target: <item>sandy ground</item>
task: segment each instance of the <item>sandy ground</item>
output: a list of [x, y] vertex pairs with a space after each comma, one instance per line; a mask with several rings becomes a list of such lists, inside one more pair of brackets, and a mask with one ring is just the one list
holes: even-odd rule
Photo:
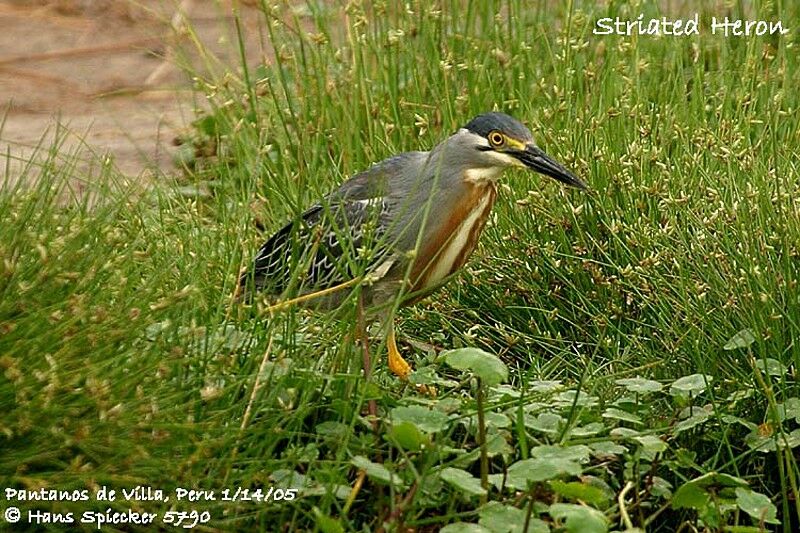
[[[137, 2], [122, 0], [0, 0], [0, 140], [0, 164], [5, 170], [7, 163], [13, 176], [40, 146], [48, 150], [58, 130], [64, 154], [79, 150], [85, 165], [107, 156], [126, 175], [136, 177], [154, 175], [173, 170], [173, 139], [194, 117], [196, 95], [192, 95], [190, 79], [178, 65], [176, 58], [185, 58], [203, 68], [197, 54], [182, 28], [186, 24], [193, 28], [202, 43], [235, 69], [240, 62], [233, 46], [233, 13], [230, 0], [141, 0]], [[264, 18], [242, 1], [236, 3], [239, 8], [251, 65], [259, 60], [261, 53], [258, 36]]]

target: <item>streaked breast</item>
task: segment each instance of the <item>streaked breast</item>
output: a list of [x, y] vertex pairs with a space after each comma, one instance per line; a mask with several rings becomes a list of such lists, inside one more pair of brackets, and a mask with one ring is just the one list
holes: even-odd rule
[[493, 206], [496, 195], [496, 189], [493, 183], [482, 183], [470, 185], [463, 198], [459, 199], [456, 206], [444, 218], [444, 223], [434, 231], [430, 239], [425, 242], [412, 270], [411, 278], [413, 287], [412, 292], [419, 291], [434, 287], [465, 264], [474, 250]]

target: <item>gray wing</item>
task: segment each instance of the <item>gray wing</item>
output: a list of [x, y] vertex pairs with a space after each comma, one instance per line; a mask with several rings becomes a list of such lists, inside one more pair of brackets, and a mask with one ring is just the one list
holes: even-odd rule
[[282, 293], [293, 285], [300, 292], [329, 288], [349, 280], [363, 272], [368, 272], [386, 257], [389, 248], [383, 242], [383, 223], [388, 207], [383, 198], [378, 199], [341, 201], [325, 205], [317, 204], [305, 212], [299, 220], [287, 224], [266, 241], [257, 254], [252, 269], [240, 278], [240, 285], [245, 287], [252, 281], [254, 289], [274, 294]]
[[352, 279], [361, 272], [368, 273], [381, 266], [393, 251], [386, 231], [392, 221], [391, 188], [392, 182], [410, 162], [420, 159], [426, 153], [408, 152], [389, 158], [350, 178], [322, 202], [311, 207], [298, 220], [288, 223], [263, 244], [256, 256], [251, 270], [240, 277], [239, 284], [244, 288], [250, 287], [273, 294], [279, 294], [292, 287], [304, 292], [329, 288]]
[[408, 158], [418, 156], [413, 151], [390, 158], [349, 179], [323, 201], [307, 210], [298, 220], [288, 223], [264, 243], [256, 256], [251, 269], [240, 277], [239, 284], [249, 294], [248, 287], [274, 294], [282, 293], [291, 287], [300, 293], [333, 287], [352, 279], [360, 273], [371, 272], [384, 262], [391, 253], [392, 246], [388, 240], [386, 231], [391, 221], [391, 209], [389, 191], [390, 181]]

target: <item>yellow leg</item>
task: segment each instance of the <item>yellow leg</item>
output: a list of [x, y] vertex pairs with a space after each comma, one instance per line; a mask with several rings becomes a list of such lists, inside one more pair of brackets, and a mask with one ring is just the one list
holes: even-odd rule
[[388, 358], [388, 365], [391, 371], [401, 379], [406, 381], [413, 368], [402, 357], [397, 347], [395, 339], [394, 325], [391, 321], [389, 325], [389, 330], [387, 338]]
[[366, 470], [360, 470], [356, 480], [347, 498], [342, 514], [346, 516], [355, 500], [363, 485], [366, 475]]

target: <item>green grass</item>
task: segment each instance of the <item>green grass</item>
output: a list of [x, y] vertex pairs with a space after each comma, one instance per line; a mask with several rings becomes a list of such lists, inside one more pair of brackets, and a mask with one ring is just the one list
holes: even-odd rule
[[[800, 519], [798, 486], [800, 323], [799, 92], [797, 5], [778, 2], [732, 7], [706, 5], [699, 14], [783, 21], [792, 31], [786, 36], [736, 38], [710, 34], [674, 38], [595, 36], [590, 32], [597, 17], [658, 16], [655, 6], [615, 2], [609, 7], [513, 2], [452, 2], [408, 7], [311, 4], [305, 10], [263, 6], [266, 65], [223, 65], [206, 56], [220, 78], [198, 80], [212, 110], [199, 118], [183, 154], [192, 168], [174, 184], [143, 189], [128, 184], [108, 165], [83, 179], [90, 193], [73, 192], [76, 155], [43, 149], [21, 178], [0, 192], [0, 480], [2, 487], [90, 490], [152, 486], [170, 494], [170, 502], [16, 502], [16, 506], [79, 514], [87, 509], [146, 510], [209, 511], [209, 528], [336, 531], [409, 528], [431, 531], [453, 522], [477, 522], [492, 531], [603, 530], [645, 526], [648, 531], [796, 529]], [[437, 295], [399, 313], [402, 339], [424, 382], [437, 384], [438, 398], [425, 398], [392, 378], [382, 363], [368, 382], [361, 372], [362, 351], [352, 340], [356, 296], [338, 313], [312, 313], [294, 307], [271, 316], [229, 306], [238, 273], [268, 235], [348, 176], [395, 152], [429, 148], [475, 115], [497, 107], [529, 123], [540, 145], [591, 185], [590, 194], [566, 190], [544, 178], [516, 171], [506, 173], [494, 215], [468, 268]], [[175, 503], [175, 488], [269, 490], [299, 488], [294, 501]], [[457, 371], [420, 342], [446, 349], [473, 347], [498, 355], [509, 371], [505, 385], [486, 384], [485, 367]], [[353, 502], [346, 499], [361, 470], [368, 475]], [[378, 405], [375, 426], [366, 414], [370, 399]], [[371, 342], [373, 360], [382, 359], [379, 341]], [[763, 522], [776, 509], [780, 526]]]

